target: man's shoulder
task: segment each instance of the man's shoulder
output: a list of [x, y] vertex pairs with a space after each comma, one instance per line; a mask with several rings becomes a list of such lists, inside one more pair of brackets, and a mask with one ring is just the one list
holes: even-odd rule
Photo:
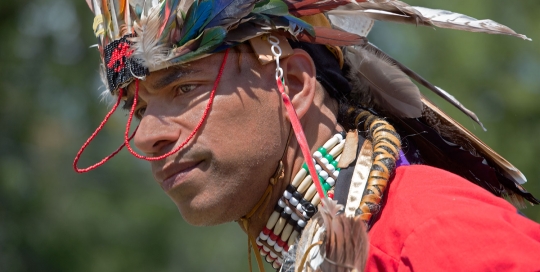
[[505, 200], [494, 195], [477, 185], [459, 176], [444, 170], [424, 165], [398, 166], [385, 196], [382, 210], [373, 228], [375, 230], [380, 227], [386, 228], [394, 226], [405, 235], [412, 231], [418, 225], [444, 212], [449, 213], [473, 214], [477, 212], [484, 212], [491, 213], [499, 211], [516, 212], [515, 208]]
[[[478, 262], [467, 263], [470, 259], [483, 260], [487, 263], [514, 266], [514, 257], [503, 256], [492, 251], [491, 246], [497, 247], [503, 251], [508, 250], [516, 251], [518, 246], [532, 250], [540, 250], [540, 225], [517, 214], [516, 209], [503, 199], [495, 196], [478, 186], [458, 176], [443, 170], [427, 166], [416, 165], [397, 168], [395, 176], [389, 186], [382, 211], [369, 233], [371, 247], [369, 264], [372, 268], [382, 266], [395, 268], [389, 270], [398, 270], [398, 266], [433, 268], [449, 271], [457, 267], [475, 267], [480, 269]], [[524, 250], [517, 250], [526, 255]]]

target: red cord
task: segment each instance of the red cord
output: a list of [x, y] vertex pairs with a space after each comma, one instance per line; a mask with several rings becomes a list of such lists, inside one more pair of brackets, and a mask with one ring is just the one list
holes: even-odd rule
[[293, 129], [308, 168], [310, 174], [316, 187], [319, 196], [322, 201], [326, 196], [322, 186], [321, 182], [318, 177], [313, 161], [308, 144], [299, 119], [287, 93], [285, 93], [283, 84], [279, 78], [277, 80], [277, 85], [290, 118]]
[[[99, 162], [89, 167], [82, 169], [78, 168], [77, 164], [82, 154], [87, 147], [90, 143], [97, 135], [102, 129], [107, 122], [110, 117], [115, 111], [119, 105], [123, 94], [124, 89], [120, 89], [119, 92], [117, 101], [113, 107], [105, 117], [104, 119], [98, 127], [82, 146], [78, 152], [74, 160], [73, 165], [74, 170], [78, 173], [84, 173], [92, 170], [102, 165], [117, 154], [124, 146], [126, 144], [122, 144], [119, 148], [103, 159]], [[131, 136], [130, 139], [135, 135], [136, 130]]]
[[131, 154], [139, 159], [143, 159], [149, 161], [154, 161], [161, 160], [167, 157], [172, 155], [177, 152], [182, 148], [193, 138], [200, 128], [206, 119], [211, 108], [217, 87], [218, 87], [221, 77], [223, 73], [226, 62], [228, 56], [229, 48], [225, 52], [223, 60], [212, 90], [210, 94], [210, 97], [202, 117], [197, 125], [191, 133], [183, 143], [176, 148], [169, 152], [163, 155], [156, 157], [149, 157], [140, 155], [135, 152], [130, 145], [129, 142], [131, 140], [128, 136], [135, 108], [136, 108], [139, 88], [139, 82], [140, 81], [136, 80], [136, 86], [134, 100], [129, 116], [124, 137], [124, 143]]

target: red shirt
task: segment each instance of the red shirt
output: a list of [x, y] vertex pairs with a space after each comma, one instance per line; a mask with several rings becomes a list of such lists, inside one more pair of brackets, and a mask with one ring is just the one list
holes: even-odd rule
[[386, 202], [378, 220], [369, 232], [370, 245], [366, 271], [540, 271], [540, 225], [517, 213], [516, 209], [506, 201], [493, 195], [480, 187], [454, 174], [430, 166], [414, 165], [398, 167], [395, 176], [388, 189]]

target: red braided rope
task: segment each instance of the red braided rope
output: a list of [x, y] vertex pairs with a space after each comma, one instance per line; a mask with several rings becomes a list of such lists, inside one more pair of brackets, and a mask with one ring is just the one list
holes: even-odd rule
[[137, 158], [142, 159], [149, 161], [154, 161], [161, 160], [167, 157], [172, 155], [177, 152], [181, 149], [193, 138], [200, 128], [206, 119], [213, 103], [214, 96], [224, 70], [229, 50], [228, 48], [225, 52], [223, 60], [212, 90], [210, 94], [210, 97], [202, 117], [197, 125], [191, 133], [184, 142], [177, 147], [171, 151], [163, 155], [156, 157], [149, 157], [140, 155], [135, 152], [129, 144], [130, 138], [128, 137], [132, 119], [137, 103], [138, 94], [139, 88], [139, 80], [136, 80], [136, 87], [134, 99], [134, 102], [131, 109], [126, 127], [124, 138], [125, 139], [124, 143], [131, 154]]
[[[119, 90], [118, 98], [115, 104], [111, 110], [107, 114], [104, 119], [98, 127], [86, 141], [82, 146], [78, 152], [74, 160], [73, 165], [74, 170], [78, 173], [84, 173], [92, 170], [102, 165], [117, 154], [123, 148], [125, 144], [123, 144], [117, 149], [99, 162], [86, 168], [82, 169], [78, 168], [77, 164], [82, 154], [88, 146], [102, 129], [105, 125], [109, 119], [111, 115], [115, 112], [120, 103], [121, 99], [123, 95], [123, 89]], [[136, 131], [134, 131], [130, 138], [130, 140], [134, 136]]]
[[277, 85], [290, 118], [293, 129], [308, 168], [310, 174], [316, 187], [319, 196], [322, 201], [326, 196], [314, 165], [313, 161], [307, 141], [301, 124], [294, 108], [287, 93], [285, 93], [283, 85], [280, 78], [277, 78]]

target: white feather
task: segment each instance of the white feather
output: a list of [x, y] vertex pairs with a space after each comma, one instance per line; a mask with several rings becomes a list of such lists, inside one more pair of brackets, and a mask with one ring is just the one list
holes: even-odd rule
[[137, 35], [130, 40], [134, 43], [131, 48], [134, 49], [133, 58], [138, 59], [142, 65], [146, 67], [151, 71], [153, 71], [155, 67], [163, 63], [166, 59], [171, 49], [168, 44], [158, 44], [159, 40], [158, 33], [161, 24], [160, 11], [160, 7], [156, 6], [151, 8], [148, 15], [143, 18], [138, 22], [135, 23], [134, 29]]
[[516, 33], [516, 32], [508, 27], [491, 20], [487, 19], [480, 20], [461, 14], [449, 11], [436, 9], [432, 9], [421, 7], [413, 7], [426, 18], [430, 20], [434, 25], [442, 28], [446, 28], [469, 31], [472, 32], [481, 32], [493, 34], [501, 34], [515, 36], [530, 41], [531, 39], [521, 34]]

